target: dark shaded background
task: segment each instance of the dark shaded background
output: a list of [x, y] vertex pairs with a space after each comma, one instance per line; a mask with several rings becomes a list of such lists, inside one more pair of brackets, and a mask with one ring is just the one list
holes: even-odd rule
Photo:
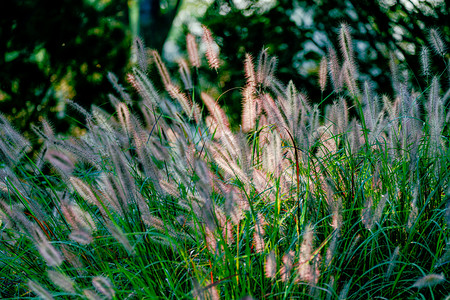
[[[442, 38], [448, 43], [450, 39], [450, 21], [448, 4], [444, 1], [433, 5], [427, 1], [409, 1], [329, 0], [303, 1], [297, 0], [278, 0], [277, 5], [261, 14], [257, 3], [250, 4], [246, 9], [237, 9], [233, 1], [216, 0], [201, 21], [211, 29], [221, 42], [221, 54], [228, 74], [223, 77], [225, 90], [244, 85], [243, 62], [246, 52], [252, 53], [255, 58], [263, 47], [269, 49], [270, 53], [278, 57], [278, 78], [287, 83], [291, 78], [298, 88], [306, 92], [312, 102], [318, 102], [333, 91], [330, 83], [322, 96], [318, 84], [318, 69], [321, 58], [328, 53], [328, 47], [339, 48], [338, 32], [341, 23], [346, 23], [352, 28], [352, 32], [356, 61], [361, 80], [368, 80], [379, 94], [394, 95], [389, 64], [390, 53], [393, 53], [402, 75], [401, 81], [407, 82], [409, 77], [412, 87], [417, 91], [423, 91], [431, 78], [421, 77], [420, 54], [421, 45], [429, 45], [428, 32], [430, 28], [438, 28], [442, 33]], [[432, 54], [432, 67], [431, 74], [444, 72], [450, 56], [443, 58]], [[234, 108], [229, 110], [237, 121], [240, 109], [239, 102], [241, 96], [237, 92], [232, 94]], [[449, 82], [443, 83], [444, 90], [449, 89]], [[327, 101], [331, 102], [336, 98], [331, 96]]]
[[[73, 131], [78, 126], [66, 111], [64, 99], [69, 98], [87, 108], [94, 104], [109, 109], [107, 97], [113, 90], [106, 77], [107, 72], [114, 72], [126, 88], [125, 76], [129, 68], [130, 49], [133, 34], [139, 34], [149, 48], [161, 50], [183, 1], [179, 0], [119, 0], [99, 1], [67, 0], [53, 1], [16, 0], [18, 1], [0, 1], [0, 109], [20, 130], [29, 132], [31, 124], [37, 124], [44, 117], [50, 120], [59, 132]], [[424, 1], [398, 1], [318, 0], [314, 1], [278, 0], [274, 7], [262, 8], [259, 1], [250, 1], [246, 8], [238, 9], [231, 0], [215, 0], [200, 22], [207, 25], [217, 38], [221, 48], [221, 59], [225, 62], [218, 74], [211, 72], [200, 73], [208, 81], [218, 86], [218, 93], [244, 85], [243, 64], [244, 54], [248, 52], [256, 56], [263, 47], [269, 48], [269, 52], [279, 58], [278, 77], [285, 82], [293, 78], [296, 85], [307, 92], [314, 103], [322, 98], [317, 82], [317, 70], [320, 59], [331, 45], [338, 46], [338, 30], [340, 23], [345, 22], [352, 27], [359, 72], [364, 80], [369, 80], [379, 93], [393, 94], [388, 61], [390, 53], [395, 53], [396, 62], [407, 61], [404, 76], [412, 78], [411, 83], [416, 90], [423, 90], [429, 79], [420, 76], [419, 53], [421, 44], [427, 44], [428, 29], [434, 27], [439, 28], [448, 43], [450, 34], [449, 6], [443, 1], [434, 5]], [[238, 120], [241, 104], [239, 89], [222, 98], [234, 120]], [[443, 72], [448, 58], [432, 56], [434, 72]], [[183, 50], [184, 36], [178, 39]], [[136, 11], [139, 18], [131, 18]], [[442, 83], [444, 88], [448, 89], [448, 83]], [[331, 93], [329, 84], [325, 93]]]

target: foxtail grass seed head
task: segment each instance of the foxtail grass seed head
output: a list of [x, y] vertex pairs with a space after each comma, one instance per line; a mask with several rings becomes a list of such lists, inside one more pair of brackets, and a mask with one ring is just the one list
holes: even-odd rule
[[292, 250], [282, 256], [282, 262], [283, 264], [280, 270], [281, 278], [282, 281], [284, 282], [288, 282], [291, 276], [291, 271], [294, 265], [295, 252]]
[[342, 23], [341, 26], [339, 35], [339, 39], [341, 48], [341, 51], [345, 60], [351, 62], [353, 61], [353, 49], [352, 40], [350, 32], [350, 28], [346, 23]]
[[317, 256], [313, 257], [314, 229], [309, 223], [304, 230], [303, 236], [303, 240], [300, 249], [300, 255], [299, 262], [297, 268], [297, 272], [299, 276], [300, 280], [308, 282], [310, 284], [314, 285], [318, 279], [320, 275], [318, 266], [320, 258]]
[[58, 287], [62, 290], [69, 293], [75, 293], [75, 282], [66, 275], [58, 271], [51, 270], [47, 270], [47, 274], [50, 280]]
[[206, 286], [204, 287], [200, 286], [197, 280], [196, 279], [192, 279], [193, 287], [192, 293], [192, 297], [197, 300], [219, 300], [220, 298], [219, 292], [216, 286], [206, 281]]
[[423, 45], [422, 44], [420, 55], [420, 59], [421, 65], [422, 75], [427, 77], [431, 75], [430, 65], [429, 50], [427, 46]]
[[268, 54], [268, 49], [265, 49], [263, 48], [260, 53], [258, 57], [258, 63], [256, 75], [256, 79], [258, 84], [262, 84], [263, 83], [267, 67], [266, 67], [269, 55]]
[[346, 130], [349, 124], [349, 113], [346, 100], [344, 97], [340, 97], [338, 101], [334, 103], [335, 111], [336, 115], [334, 117], [336, 120], [335, 124], [334, 124], [336, 128], [335, 136], [338, 134], [343, 134]]
[[308, 224], [305, 229], [303, 235], [303, 240], [301, 244], [301, 248], [300, 249], [303, 257], [304, 256], [308, 260], [311, 255], [313, 247], [314, 232], [314, 228], [309, 224]]
[[92, 232], [97, 230], [96, 226], [90, 214], [83, 210], [77, 205], [74, 203], [69, 203], [68, 199], [63, 199], [60, 204], [61, 210], [66, 220], [70, 225], [74, 229], [79, 230], [83, 230], [87, 232]]
[[289, 124], [291, 131], [293, 131], [295, 136], [296, 128], [299, 121], [299, 116], [303, 107], [300, 98], [301, 96], [292, 80], [290, 80], [286, 89], [285, 97], [280, 98], [283, 108], [287, 123]]
[[106, 226], [113, 237], [127, 250], [129, 254], [133, 255], [136, 253], [135, 252], [128, 239], [121, 229], [117, 227], [113, 224], [110, 222], [109, 221], [106, 225]]
[[393, 87], [396, 94], [397, 97], [400, 93], [401, 84], [400, 83], [400, 77], [397, 63], [397, 59], [395, 54], [392, 50], [389, 54], [389, 66], [391, 74], [392, 82]]
[[276, 256], [274, 251], [273, 250], [267, 255], [266, 259], [265, 268], [265, 274], [267, 278], [274, 279], [276, 278], [277, 267]]
[[[160, 101], [158, 93], [155, 88], [153, 84], [147, 76], [141, 70], [137, 68], [132, 68], [133, 74], [127, 74], [127, 80], [137, 91], [143, 99], [145, 104], [152, 108], [158, 106]], [[121, 102], [117, 99], [111, 101], [114, 107], [115, 107]]]
[[244, 66], [245, 76], [247, 80], [247, 85], [252, 88], [255, 88], [256, 86], [256, 78], [255, 69], [253, 61], [253, 56], [248, 53], [246, 53], [245, 57]]
[[84, 297], [85, 297], [89, 300], [103, 300], [103, 297], [102, 297], [94, 291], [89, 289], [84, 289], [83, 292]]
[[143, 72], [147, 71], [148, 64], [147, 59], [146, 50], [142, 39], [138, 37], [137, 36], [134, 40], [133, 47], [134, 56], [136, 57], [137, 63], [139, 67]]
[[326, 253], [325, 264], [326, 266], [330, 266], [332, 261], [333, 260], [336, 253], [336, 249], [339, 235], [337, 231], [334, 233], [329, 245]]
[[327, 291], [327, 295], [326, 300], [331, 300], [333, 295], [334, 293], [335, 295], [335, 288], [334, 290], [335, 282], [335, 278], [334, 276], [330, 276], [330, 279], [328, 285]]
[[436, 54], [442, 56], [443, 58], [446, 53], [446, 46], [444, 41], [443, 41], [441, 32], [438, 29], [434, 28], [429, 30], [429, 40], [432, 47]]
[[52, 300], [54, 299], [51, 295], [49, 291], [48, 291], [39, 284], [31, 280], [29, 280], [27, 284], [31, 291], [33, 292], [42, 299], [47, 300]]
[[[36, 229], [36, 226], [30, 222], [22, 212], [23, 209], [17, 205], [10, 205], [0, 199], [0, 208], [5, 219], [5, 223], [7, 223], [10, 227], [24, 230], [27, 229], [31, 229], [34, 231], [31, 231], [33, 236], [41, 237], [43, 234], [41, 230]], [[9, 188], [5, 186], [4, 191], [9, 191]]]
[[[79, 113], [83, 115], [86, 119], [90, 119], [93, 117], [92, 116], [87, 110], [77, 103], [69, 99], [64, 100], [68, 105]], [[113, 84], [116, 89], [121, 91], [122, 93], [123, 87], [118, 84], [118, 80], [114, 73], [109, 72], [107, 75], [108, 80]], [[45, 129], [48, 126], [44, 126], [44, 133], [49, 133]]]
[[351, 284], [351, 280], [347, 282], [346, 282], [344, 286], [339, 294], [339, 295], [338, 299], [341, 300], [347, 299], [348, 293], [350, 289]]
[[215, 41], [214, 40], [211, 31], [204, 25], [202, 25], [203, 30], [203, 34], [202, 38], [204, 43], [206, 47], [206, 57], [208, 61], [209, 66], [211, 69], [215, 69], [217, 71], [220, 66], [219, 55], [219, 48]]
[[385, 274], [385, 280], [389, 280], [393, 272], [396, 265], [397, 261], [400, 251], [400, 246], [397, 246], [392, 254], [390, 259], [389, 261], [388, 268]]
[[226, 202], [225, 203], [225, 209], [234, 225], [238, 225], [240, 222], [244, 217], [244, 211], [248, 209], [248, 203], [246, 199], [245, 199], [236, 191], [230, 190], [232, 191], [225, 191]]
[[373, 218], [372, 222], [375, 224], [378, 223], [378, 224], [382, 221], [383, 211], [386, 205], [389, 201], [388, 200], [389, 194], [387, 193], [383, 195], [381, 195], [381, 196], [377, 206], [373, 214]]
[[159, 72], [160, 76], [164, 86], [166, 89], [166, 91], [171, 84], [172, 86], [172, 81], [169, 74], [167, 69], [159, 54], [156, 50], [152, 50], [151, 52], [155, 63]]
[[264, 228], [265, 222], [263, 215], [260, 213], [258, 213], [258, 218], [256, 221], [255, 225], [255, 229], [253, 238], [253, 242], [254, 248], [256, 253], [261, 253], [263, 252], [265, 247], [265, 243], [264, 238], [265, 232]]
[[256, 110], [257, 102], [255, 98], [254, 92], [254, 88], [250, 87], [252, 86], [248, 86], [244, 88], [243, 92], [242, 125], [242, 129], [244, 132], [248, 132], [254, 129], [255, 129], [257, 114]]
[[[150, 226], [160, 231], [164, 231], [166, 227], [166, 226], [163, 220], [157, 216], [149, 215], [146, 219], [148, 220], [142, 220]], [[184, 225], [186, 221], [185, 218], [183, 223]]]
[[209, 95], [202, 91], [201, 96], [201, 97], [210, 114], [220, 126], [220, 130], [228, 129], [231, 127], [230, 126], [227, 115], [217, 102], [216, 100], [215, 100]]
[[322, 92], [324, 92], [327, 82], [327, 68], [328, 62], [326, 57], [324, 56], [323, 56], [320, 63], [319, 68], [319, 85]]
[[[7, 118], [0, 113], [0, 136], [3, 138], [0, 138], [0, 154], [4, 163], [8, 165], [12, 162], [18, 160], [25, 155], [30, 148], [32, 144], [26, 139], [8, 122]], [[11, 168], [14, 165], [10, 165]]]
[[123, 132], [129, 136], [134, 132], [133, 128], [130, 113], [128, 108], [126, 104], [122, 102], [118, 104], [116, 108], [119, 121], [122, 126]]
[[217, 288], [217, 286], [209, 284], [205, 289], [206, 289], [204, 293], [206, 299], [213, 300], [220, 300], [220, 296], [219, 291]]
[[81, 230], [73, 230], [69, 236], [69, 240], [70, 239], [73, 241], [77, 242], [82, 245], [87, 245], [91, 243], [93, 239], [92, 235], [88, 232]]
[[215, 253], [218, 249], [217, 242], [214, 231], [212, 230], [207, 226], [205, 226], [205, 242], [208, 249], [211, 253]]
[[356, 83], [356, 79], [354, 75], [353, 77], [351, 63], [349, 61], [345, 61], [342, 66], [341, 70], [340, 79], [341, 80], [345, 81], [346, 84], [349, 91], [355, 99], [358, 95], [359, 91]]
[[[262, 49], [259, 55], [258, 60], [258, 64], [256, 74], [256, 83], [261, 84], [265, 87], [272, 87], [277, 84], [275, 76], [275, 72], [277, 67], [278, 59], [274, 56], [270, 57], [268, 53], [268, 48]], [[280, 89], [283, 90], [283, 88]]]
[[96, 290], [108, 299], [113, 299], [115, 294], [115, 292], [113, 286], [111, 282], [108, 278], [101, 276], [97, 276], [92, 279], [92, 283]]
[[439, 259], [435, 267], [439, 267], [450, 262], [450, 243], [447, 243], [447, 244], [444, 250], [445, 251]]
[[442, 283], [445, 282], [445, 278], [443, 274], [429, 274], [418, 279], [418, 280], [411, 286], [419, 289], [427, 287], [431, 287]]
[[84, 267], [79, 257], [66, 245], [61, 245], [61, 249], [65, 260], [72, 265], [72, 266], [77, 272], [80, 275], [84, 274], [86, 272]]
[[419, 189], [418, 184], [415, 184], [413, 188], [414, 188], [413, 192], [412, 199], [410, 206], [410, 212], [408, 217], [407, 226], [408, 230], [410, 230], [415, 227], [413, 226], [416, 224], [417, 218], [419, 214], [419, 209], [417, 203], [419, 195]]
[[170, 96], [174, 99], [176, 99], [186, 114], [190, 118], [192, 118], [192, 114], [195, 112], [192, 107], [192, 103], [188, 98], [185, 93], [181, 92], [179, 88], [179, 87], [176, 86], [172, 84], [170, 84], [167, 88], [167, 90]]
[[46, 262], [47, 266], [54, 267], [60, 266], [62, 264], [63, 260], [63, 259], [60, 253], [54, 246], [50, 244], [48, 240], [43, 240], [39, 242], [36, 245], [42, 257], [43, 257]]
[[370, 231], [372, 228], [374, 224], [373, 219], [373, 200], [371, 196], [369, 196], [365, 198], [364, 203], [364, 207], [361, 211], [361, 220], [366, 229]]
[[[124, 100], [127, 104], [131, 104], [131, 98], [124, 88], [119, 82], [117, 77], [114, 73], [110, 72], [108, 72], [107, 77], [108, 79], [115, 89], [119, 94], [122, 100]], [[68, 104], [69, 104], [79, 111], [81, 113], [86, 116], [88, 120], [92, 119], [91, 115], [80, 105], [70, 100], [66, 100]]]
[[221, 225], [223, 229], [222, 230], [222, 234], [224, 238], [224, 240], [228, 246], [231, 246], [235, 241], [234, 235], [234, 231], [233, 224], [231, 220], [225, 220], [224, 224], [222, 225]]
[[191, 66], [198, 68], [200, 67], [200, 60], [198, 52], [198, 47], [195, 36], [189, 33], [188, 33], [186, 37], [187, 50]]
[[95, 196], [91, 188], [85, 183], [80, 179], [76, 177], [70, 177], [69, 181], [80, 196], [85, 199], [88, 203], [95, 205], [97, 204], [97, 201]]
[[191, 294], [192, 292], [192, 297], [195, 299], [202, 299], [203, 297], [202, 293], [201, 288], [198, 282], [194, 277], [191, 281], [192, 281], [192, 284], [193, 288]]
[[434, 76], [430, 87], [429, 98], [426, 109], [430, 123], [430, 130], [431, 138], [438, 144], [438, 140], [443, 128], [444, 124], [445, 117], [444, 112], [444, 106], [441, 99], [440, 94], [440, 87], [439, 78], [436, 76]]
[[53, 150], [48, 150], [45, 154], [45, 159], [59, 171], [61, 172], [61, 175], [66, 176], [70, 176], [75, 167], [75, 164], [73, 160], [67, 155], [59, 151]]
[[179, 68], [179, 73], [185, 88], [185, 90], [192, 90], [193, 88], [193, 84], [190, 70], [187, 64], [186, 60], [182, 59], [181, 58], [178, 62]]
[[333, 85], [333, 87], [336, 92], [340, 92], [342, 89], [342, 84], [343, 82], [340, 77], [341, 71], [337, 55], [335, 49], [330, 47], [328, 50], [328, 64], [331, 81]]

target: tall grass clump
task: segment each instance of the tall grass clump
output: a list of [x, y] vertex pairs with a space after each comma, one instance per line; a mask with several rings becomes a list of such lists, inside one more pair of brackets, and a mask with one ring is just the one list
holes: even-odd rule
[[[180, 61], [180, 78], [171, 74], [156, 51], [146, 51], [141, 41], [136, 41], [137, 64], [127, 78], [141, 98], [134, 101], [113, 75], [109, 76], [118, 93], [109, 97], [117, 112], [111, 115], [94, 105], [90, 112], [69, 101], [69, 105], [85, 116], [85, 133], [80, 137], [58, 136], [46, 120], [35, 130], [44, 145], [36, 157], [30, 157], [31, 144], [0, 115], [0, 221], [0, 291], [2, 298], [85, 299], [265, 299], [297, 298], [302, 299], [441, 299], [449, 294], [450, 226], [448, 111], [446, 105], [449, 93], [443, 75], [430, 73], [427, 45], [422, 47], [423, 75], [430, 76], [430, 85], [418, 91], [411, 89], [408, 82], [393, 80], [395, 95], [377, 95], [370, 82], [359, 81], [349, 26], [343, 24], [340, 31], [340, 53], [331, 47], [320, 64], [320, 87], [323, 97], [334, 99], [333, 105], [323, 107], [298, 90], [293, 82], [283, 83], [276, 78], [277, 60], [264, 49], [256, 56], [247, 53], [243, 66], [247, 81], [242, 90], [242, 125], [231, 124], [225, 111], [218, 103], [218, 89], [207, 90], [199, 79], [199, 72], [221, 72], [219, 52], [212, 33], [204, 26], [205, 59], [199, 49], [200, 39], [190, 33], [187, 37], [189, 60]], [[449, 59], [440, 33], [434, 29], [430, 33], [431, 49], [445, 60]], [[165, 90], [157, 90], [147, 74], [148, 61], [155, 65], [161, 79], [154, 78]], [[396, 61], [392, 59], [391, 70], [397, 70]]]

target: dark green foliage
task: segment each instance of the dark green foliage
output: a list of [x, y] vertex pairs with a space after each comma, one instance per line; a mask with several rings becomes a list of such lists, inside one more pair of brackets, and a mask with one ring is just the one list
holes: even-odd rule
[[[321, 57], [328, 55], [328, 47], [339, 47], [337, 27], [343, 22], [348, 24], [352, 30], [357, 68], [361, 76], [359, 80], [370, 80], [375, 90], [379, 93], [392, 94], [393, 85], [388, 62], [390, 57], [390, 53], [395, 52], [395, 61], [408, 61], [406, 77], [419, 75], [420, 61], [414, 58], [420, 53], [420, 45], [428, 43], [428, 29], [435, 27], [441, 29], [443, 39], [448, 42], [450, 33], [449, 8], [445, 1], [435, 4], [425, 1], [415, 5], [412, 1], [362, 1], [352, 0], [348, 1], [320, 0], [315, 1], [285, 0], [276, 1], [276, 5], [266, 9], [259, 8], [260, 1], [251, 1], [246, 9], [238, 9], [233, 1], [217, 0], [210, 7], [201, 22], [208, 26], [221, 42], [221, 56], [224, 62], [221, 79], [224, 86], [223, 91], [244, 85], [242, 73], [242, 62], [247, 52], [256, 56], [262, 48], [269, 48], [269, 52], [279, 58], [277, 75], [284, 83], [291, 79], [302, 90], [307, 90], [312, 102], [320, 102], [321, 96], [316, 77]], [[232, 118], [237, 118], [240, 111], [240, 96], [238, 92], [228, 93], [224, 102], [232, 113]], [[417, 90], [423, 90], [427, 83], [427, 78], [415, 78], [410, 84]], [[445, 61], [438, 57], [433, 57], [434, 71], [442, 72], [445, 68]], [[397, 80], [406, 81], [405, 75], [401, 71]], [[333, 91], [330, 84], [325, 91], [325, 96]], [[387, 2], [394, 3], [388, 6]]]
[[106, 95], [112, 89], [106, 78], [106, 72], [114, 72], [122, 78], [127, 64], [131, 39], [127, 29], [127, 2], [113, 0], [108, 2], [75, 0], [49, 1], [23, 1], [1, 1], [0, 6], [0, 111], [8, 116], [19, 129], [29, 129], [32, 123], [38, 123], [42, 116], [50, 119], [58, 131], [67, 131], [71, 121], [62, 118], [65, 114], [63, 101], [69, 97], [88, 109], [93, 104], [101, 105], [106, 102]]

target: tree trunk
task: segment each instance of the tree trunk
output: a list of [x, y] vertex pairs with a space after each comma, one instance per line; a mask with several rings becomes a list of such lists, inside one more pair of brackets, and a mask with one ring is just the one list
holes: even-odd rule
[[160, 0], [130, 0], [129, 5], [130, 25], [133, 35], [141, 37], [147, 47], [161, 52], [164, 44], [169, 34], [174, 19], [182, 2], [181, 0], [177, 0], [174, 6], [163, 11], [160, 5]]

